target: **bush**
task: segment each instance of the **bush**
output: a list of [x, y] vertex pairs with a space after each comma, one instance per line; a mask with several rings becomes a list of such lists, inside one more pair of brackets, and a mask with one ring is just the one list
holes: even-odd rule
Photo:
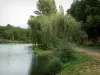
[[56, 58], [57, 57], [64, 63], [73, 59], [74, 59], [73, 51], [72, 46], [71, 44], [59, 44], [57, 48], [55, 48], [54, 53], [55, 56], [56, 54]]
[[43, 43], [43, 44], [38, 45], [39, 48], [45, 50], [49, 48], [49, 44], [48, 46], [47, 43]]
[[58, 58], [53, 58], [53, 60], [52, 58], [48, 64], [45, 69], [46, 75], [54, 75], [59, 72], [60, 72], [62, 67], [61, 62]]

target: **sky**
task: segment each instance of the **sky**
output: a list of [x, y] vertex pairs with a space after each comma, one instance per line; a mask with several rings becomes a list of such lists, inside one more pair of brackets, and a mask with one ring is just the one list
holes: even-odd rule
[[[39, 0], [0, 0], [0, 25], [7, 26], [5, 25], [10, 24], [17, 27], [18, 25], [18, 27], [27, 28], [28, 27], [27, 22], [29, 18], [30, 15], [34, 15], [34, 11], [36, 10], [36, 2]], [[58, 5], [62, 5], [65, 11], [69, 8], [70, 8], [71, 3], [72, 5], [73, 0], [55, 0], [57, 8], [60, 6]]]

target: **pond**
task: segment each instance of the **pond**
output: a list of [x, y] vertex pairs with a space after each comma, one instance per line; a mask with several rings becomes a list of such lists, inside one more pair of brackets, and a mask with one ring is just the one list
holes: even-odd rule
[[31, 46], [33, 45], [31, 44], [0, 44], [0, 75], [28, 75], [29, 74], [30, 66], [31, 68], [32, 55], [34, 58], [34, 56], [30, 47]]
[[0, 44], [0, 75], [46, 75], [43, 68], [45, 67], [48, 61], [48, 57], [46, 56], [40, 56], [36, 54], [33, 53], [31, 48], [32, 44]]

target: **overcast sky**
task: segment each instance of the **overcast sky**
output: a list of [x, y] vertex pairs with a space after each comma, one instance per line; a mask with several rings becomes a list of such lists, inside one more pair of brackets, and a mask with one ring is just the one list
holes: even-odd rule
[[[33, 11], [37, 10], [36, 9], [36, 4], [37, 0], [0, 0], [0, 25], [5, 25], [10, 24], [16, 26], [22, 27], [23, 28], [27, 28], [28, 27], [27, 22], [27, 21], [29, 17], [29, 16], [33, 14], [34, 15]], [[62, 5], [64, 7], [65, 11], [68, 9], [73, 1], [74, 0], [55, 0], [57, 7], [58, 9], [59, 5]]]

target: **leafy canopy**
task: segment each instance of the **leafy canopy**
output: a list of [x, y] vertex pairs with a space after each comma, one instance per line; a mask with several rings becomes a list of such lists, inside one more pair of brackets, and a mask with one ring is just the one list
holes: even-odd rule
[[98, 41], [100, 36], [100, 0], [80, 0], [82, 1], [77, 1], [72, 4], [70, 10], [69, 8], [68, 13], [72, 16], [77, 20], [82, 22], [82, 27], [86, 33], [87, 33], [89, 38], [87, 39], [94, 41]]

